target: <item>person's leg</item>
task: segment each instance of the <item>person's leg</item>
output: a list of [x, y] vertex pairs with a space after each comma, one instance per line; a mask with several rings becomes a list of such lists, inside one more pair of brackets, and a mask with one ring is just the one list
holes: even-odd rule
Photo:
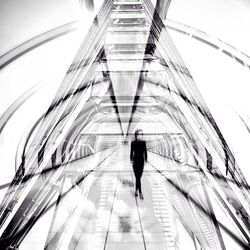
[[141, 192], [141, 175], [142, 174], [138, 173], [136, 175], [136, 188], [139, 192], [140, 194]]
[[141, 185], [141, 179], [143, 172], [143, 165], [141, 165], [138, 172], [139, 172], [138, 175], [138, 186], [139, 194], [141, 199], [144, 199], [142, 192]]
[[138, 185], [138, 170], [137, 172], [138, 169], [135, 163], [133, 166], [133, 167], [135, 179], [135, 194], [137, 197], [138, 193], [137, 193], [139, 188]]

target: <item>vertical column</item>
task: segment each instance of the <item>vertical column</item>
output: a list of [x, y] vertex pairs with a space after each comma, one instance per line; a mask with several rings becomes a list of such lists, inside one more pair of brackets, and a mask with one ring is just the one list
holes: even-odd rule
[[163, 22], [166, 18], [167, 14], [171, 1], [172, 0], [157, 0], [156, 7], [156, 11], [157, 11], [159, 15]]

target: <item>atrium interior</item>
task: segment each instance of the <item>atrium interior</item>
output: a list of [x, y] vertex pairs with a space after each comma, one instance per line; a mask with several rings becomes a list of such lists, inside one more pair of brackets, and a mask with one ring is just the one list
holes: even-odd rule
[[[210, 35], [216, 22], [211, 20], [211, 27], [202, 24], [195, 23], [195, 15], [187, 24], [188, 11], [180, 10], [184, 0], [96, 0], [46, 1], [48, 6], [37, 1], [26, 0], [28, 6], [20, 8], [20, 16], [33, 10], [21, 23], [15, 37], [4, 27], [4, 19], [0, 20], [0, 30], [10, 35], [3, 36], [3, 45], [0, 51], [0, 214], [0, 249], [61, 249], [118, 250], [122, 249], [173, 250], [233, 250], [250, 248], [250, 201], [249, 184], [250, 112], [249, 108], [250, 52], [250, 37], [246, 37], [245, 42], [237, 44], [236, 35], [243, 40], [245, 33], [243, 26], [230, 37], [239, 20], [232, 24], [230, 32], [225, 31], [221, 38], [219, 27]], [[142, 129], [147, 152], [141, 182], [143, 197], [135, 195], [136, 179], [131, 160], [131, 142], [137, 140], [135, 133]], [[244, 14], [250, 11], [250, 5], [242, 4], [230, 6]], [[216, 17], [224, 1], [210, 1]], [[15, 7], [11, 1], [2, 7], [7, 12]], [[42, 22], [38, 16], [40, 7], [42, 17], [48, 16], [48, 20]], [[29, 35], [23, 26], [26, 22], [30, 23]], [[190, 9], [197, 4], [198, 0], [191, 0]], [[53, 12], [59, 16], [50, 21]], [[241, 48], [230, 45], [231, 41]], [[13, 18], [13, 25], [19, 22]], [[203, 10], [197, 7], [196, 13]]]

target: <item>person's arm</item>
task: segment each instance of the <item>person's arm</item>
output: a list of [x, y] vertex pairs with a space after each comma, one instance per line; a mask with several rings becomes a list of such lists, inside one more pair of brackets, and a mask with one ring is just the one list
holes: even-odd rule
[[145, 142], [145, 147], [144, 152], [145, 156], [145, 160], [147, 163], [147, 153], [146, 140]]
[[130, 155], [130, 161], [133, 161], [133, 142], [131, 142], [131, 146]]

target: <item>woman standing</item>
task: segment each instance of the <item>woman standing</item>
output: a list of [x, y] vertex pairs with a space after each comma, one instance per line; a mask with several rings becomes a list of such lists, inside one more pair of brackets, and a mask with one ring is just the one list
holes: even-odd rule
[[141, 188], [141, 177], [143, 173], [144, 165], [145, 161], [147, 161], [147, 154], [146, 141], [143, 140], [143, 131], [140, 129], [139, 129], [135, 131], [135, 140], [131, 142], [130, 160], [132, 164], [135, 177], [136, 181], [135, 194], [136, 198], [138, 196], [138, 192], [139, 190], [139, 195], [141, 199], [144, 199]]

